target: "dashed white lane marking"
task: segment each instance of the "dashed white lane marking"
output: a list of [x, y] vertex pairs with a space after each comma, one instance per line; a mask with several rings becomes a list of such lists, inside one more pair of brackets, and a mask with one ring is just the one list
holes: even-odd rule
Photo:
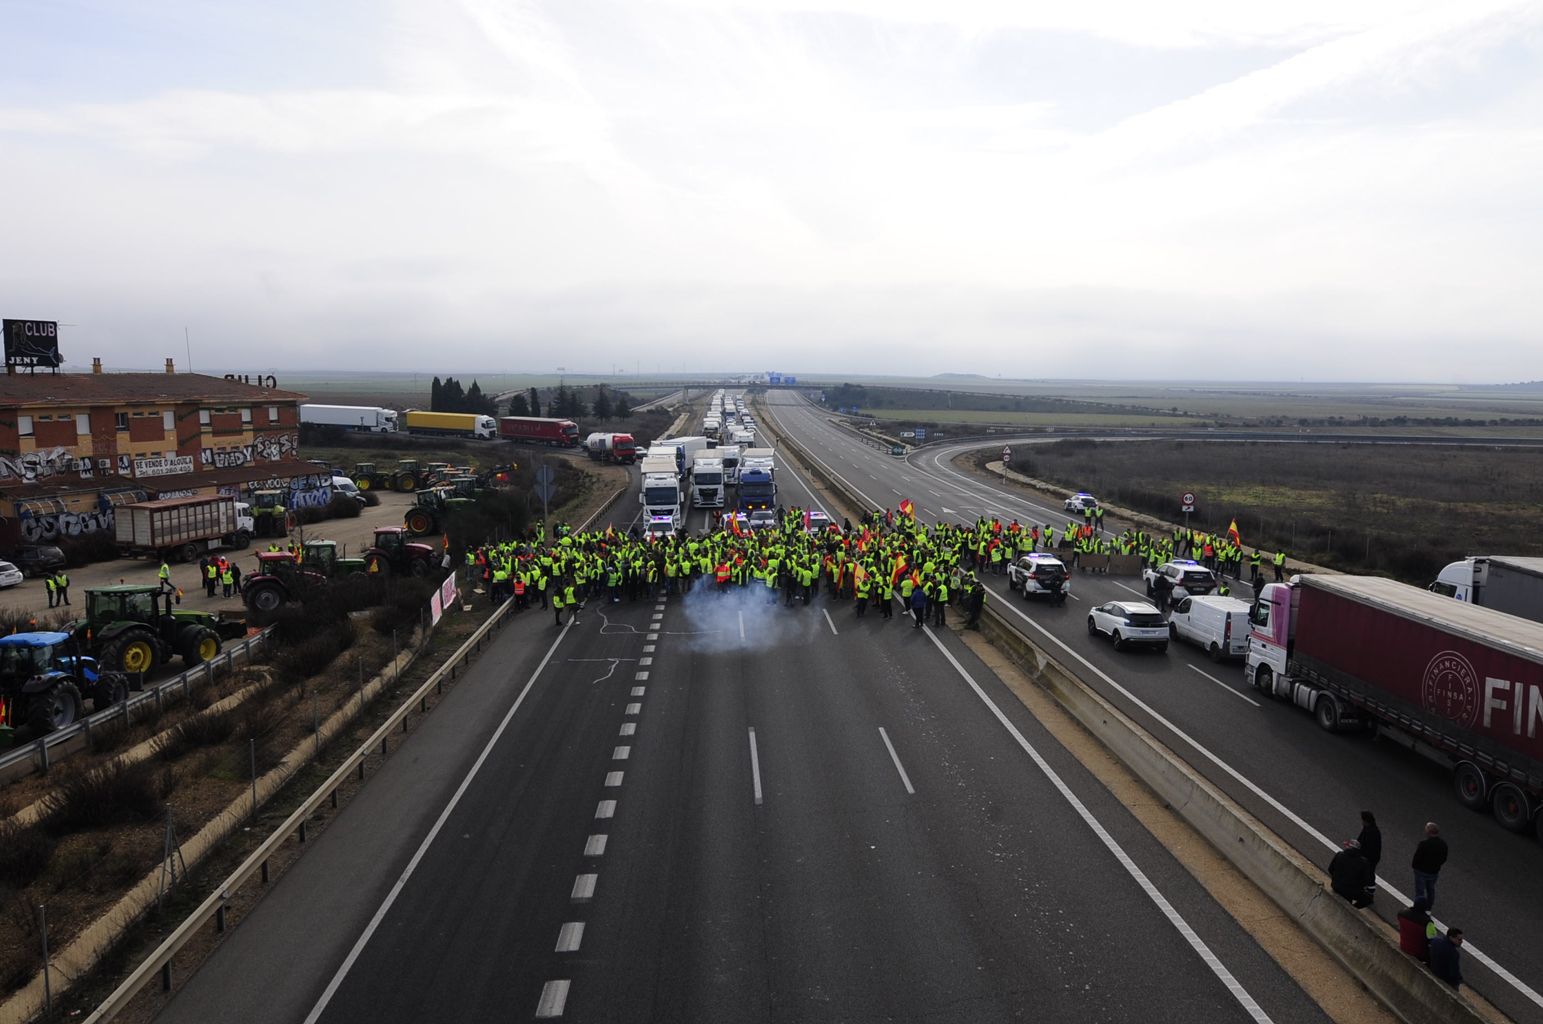
[[746, 636], [743, 611], [738, 611], [738, 617], [739, 633], [741, 641], [745, 641]]
[[554, 952], [560, 953], [577, 952], [581, 944], [585, 926], [585, 922], [579, 921], [577, 922], [566, 922], [561, 927]]
[[628, 716], [636, 716], [640, 714], [641, 710], [641, 704], [637, 702], [633, 702], [628, 704], [625, 709], [624, 714]]
[[586, 901], [593, 898], [598, 877], [597, 873], [583, 873], [576, 876], [572, 889], [570, 897], [572, 901]]
[[607, 772], [604, 784], [606, 788], [618, 788], [623, 784], [624, 772], [620, 771]]
[[644, 653], [653, 653], [656, 649], [656, 645], [652, 644], [645, 644], [643, 648]]
[[878, 731], [897, 771], [907, 793], [914, 796], [915, 791], [910, 780], [886, 731], [883, 727], [879, 727]]
[[624, 737], [633, 736], [636, 730], [636, 724], [629, 722], [621, 725], [619, 735]]
[[1257, 1024], [1273, 1024], [1269, 1016], [1137, 865], [1077, 796], [952, 654], [929, 627], [925, 632], [932, 642], [1011, 736], [1123, 867], [1250, 1016]]
[[612, 760], [626, 760], [630, 758], [630, 746], [624, 745], [620, 745], [613, 748]]
[[650, 666], [653, 660], [652, 657], [645, 656], [640, 658], [638, 662], [640, 666]]
[[646, 640], [651, 641], [658, 641], [659, 633], [650, 633], [646, 635]]
[[822, 611], [826, 619], [830, 629], [833, 635], [839, 635], [838, 631], [829, 613], [828, 609], [822, 608]]
[[569, 979], [546, 981], [541, 993], [535, 1015], [537, 1019], [553, 1019], [563, 1015], [570, 984]]
[[761, 806], [763, 798], [762, 786], [755, 729], [751, 726], [748, 731], [749, 748], [750, 752], [752, 771], [754, 803]]
[[649, 670], [640, 670], [635, 673], [635, 680], [640, 681], [646, 681], [649, 677]]
[[355, 963], [407, 884], [419, 864], [502, 737], [542, 672], [550, 661], [557, 648], [572, 627], [571, 618], [558, 634], [451, 797], [361, 934], [352, 947], [305, 1019], [304, 1024], [316, 1024]]
[[617, 808], [618, 800], [611, 799], [599, 801], [594, 817], [598, 820], [613, 818]]
[[630, 695], [633, 697], [641, 697], [645, 695], [646, 687], [642, 686], [636, 686], [631, 688]]
[[608, 840], [608, 834], [591, 834], [587, 839], [583, 856], [588, 857], [599, 857], [604, 855]]
[[1200, 675], [1216, 684], [1229, 693], [1256, 707], [1260, 707], [1260, 704], [1223, 681], [1190, 663], [1189, 667]]

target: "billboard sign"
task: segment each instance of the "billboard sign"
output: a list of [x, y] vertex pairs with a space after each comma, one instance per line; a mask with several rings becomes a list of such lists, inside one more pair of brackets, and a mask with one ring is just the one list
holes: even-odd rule
[[191, 473], [194, 469], [194, 459], [190, 456], [137, 458], [133, 462], [133, 474], [135, 478], [147, 478]]
[[22, 320], [4, 319], [3, 324], [5, 360], [8, 367], [43, 367], [58, 368], [62, 362], [58, 346], [58, 323], [53, 321]]

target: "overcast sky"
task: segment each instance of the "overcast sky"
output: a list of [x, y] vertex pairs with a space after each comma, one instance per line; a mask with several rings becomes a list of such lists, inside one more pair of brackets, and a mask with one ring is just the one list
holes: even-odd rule
[[183, 363], [185, 325], [200, 368], [372, 368], [435, 371], [730, 369], [1000, 374], [1004, 376], [1502, 381], [1543, 377], [1543, 2], [1407, 0], [996, 2], [989, 0], [560, 0], [263, 0], [257, 3], [7, 0], [0, 78], [0, 298], [5, 316], [60, 320], [67, 359], [157, 368], [168, 354]]

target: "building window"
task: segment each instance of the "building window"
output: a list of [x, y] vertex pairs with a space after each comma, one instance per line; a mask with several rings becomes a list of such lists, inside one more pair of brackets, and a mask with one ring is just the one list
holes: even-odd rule
[[199, 411], [200, 426], [207, 427], [211, 425], [211, 410], [204, 408]]
[[267, 409], [267, 419], [269, 424], [276, 424], [279, 420], [279, 410], [277, 406], [269, 406]]
[[174, 429], [174, 414], [173, 410], [162, 410], [163, 429], [170, 431]]
[[29, 415], [18, 415], [18, 426], [19, 436], [24, 437], [29, 437], [34, 435], [33, 418]]
[[125, 412], [117, 412], [115, 415], [115, 426], [117, 431], [127, 431], [129, 427], [129, 414]]
[[88, 414], [76, 414], [76, 427], [78, 435], [88, 435], [91, 433], [90, 422], [90, 418]]
[[241, 409], [242, 422], [245, 426], [251, 424], [252, 420], [252, 411], [248, 406]]

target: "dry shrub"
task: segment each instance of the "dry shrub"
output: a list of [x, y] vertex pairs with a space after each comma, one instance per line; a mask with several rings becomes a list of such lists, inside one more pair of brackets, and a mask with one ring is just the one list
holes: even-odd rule
[[205, 713], [192, 716], [166, 732], [156, 744], [156, 755], [163, 761], [175, 761], [196, 750], [219, 745], [227, 740], [235, 733], [237, 726], [235, 715], [229, 710], [216, 713]]
[[55, 838], [36, 825], [18, 826], [9, 822], [0, 826], [0, 887], [20, 889], [32, 883], [47, 867], [57, 844]]
[[148, 761], [132, 765], [113, 764], [97, 769], [67, 773], [45, 804], [43, 826], [54, 835], [63, 835], [82, 830], [120, 824], [137, 824], [158, 820], [164, 814], [164, 801], [175, 786], [175, 774]]

